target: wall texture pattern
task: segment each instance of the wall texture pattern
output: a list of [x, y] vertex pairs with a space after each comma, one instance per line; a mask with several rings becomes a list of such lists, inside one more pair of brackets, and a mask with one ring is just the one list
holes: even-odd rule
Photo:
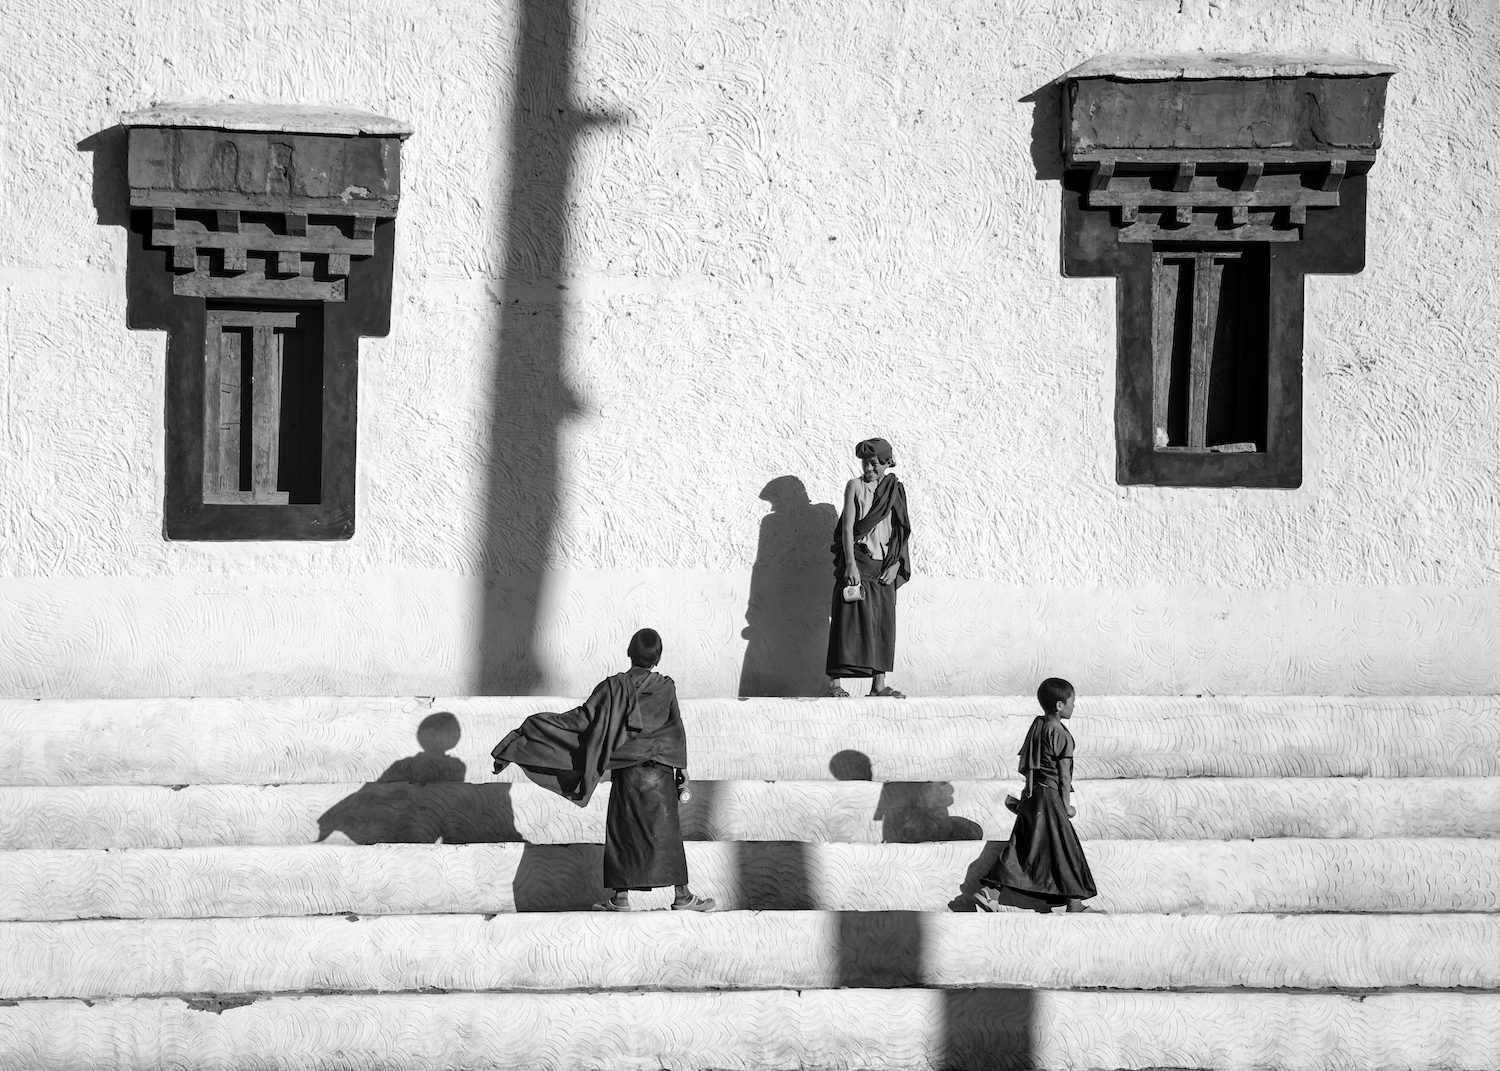
[[[1500, 691], [1500, 296], [1490, 263], [1500, 232], [1494, 197], [1500, 130], [1500, 15], [1493, 3], [1372, 0], [1030, 0], [898, 5], [827, 0], [573, 3], [442, 1], [417, 8], [394, 1], [44, 2], [9, 20], [0, 57], [0, 696], [578, 693], [618, 664], [632, 629], [656, 624], [685, 695], [818, 690], [831, 510], [853, 469], [852, 442], [879, 433], [893, 441], [912, 501], [916, 579], [903, 591], [896, 683], [915, 694], [1019, 693], [1054, 672], [1095, 693], [1463, 693]], [[1027, 99], [1065, 69], [1101, 51], [1202, 49], [1346, 52], [1394, 63], [1382, 157], [1370, 177], [1368, 268], [1361, 276], [1308, 282], [1304, 485], [1296, 491], [1126, 489], [1113, 482], [1114, 302], [1109, 283], [1061, 278], [1052, 118]], [[410, 120], [391, 336], [362, 343], [357, 534], [344, 544], [187, 544], [162, 539], [164, 339], [125, 330], [120, 113], [162, 99], [226, 98], [360, 107]], [[537, 41], [563, 41], [572, 55], [562, 87], [516, 84]], [[558, 197], [517, 196], [519, 141]]]

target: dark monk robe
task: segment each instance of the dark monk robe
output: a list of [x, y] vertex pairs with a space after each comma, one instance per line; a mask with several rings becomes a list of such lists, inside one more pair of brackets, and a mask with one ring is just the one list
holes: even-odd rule
[[1020, 751], [1019, 772], [1029, 775], [1030, 792], [1018, 803], [1012, 835], [994, 866], [981, 881], [983, 885], [1020, 891], [1054, 905], [1096, 896], [1096, 885], [1069, 817], [1062, 793], [1061, 761], [1074, 757], [1074, 738], [1061, 719], [1038, 716], [1031, 725]]
[[[911, 531], [905, 489], [895, 475], [888, 472], [877, 485], [866, 511], [853, 522], [854, 557], [861, 581], [862, 599], [845, 603], [843, 595], [846, 562], [841, 517], [835, 529], [833, 545], [835, 585], [833, 594], [826, 673], [829, 678], [867, 678], [893, 670], [896, 626], [896, 590], [911, 577], [908, 544]], [[888, 517], [891, 526], [884, 556], [876, 561], [865, 543], [865, 537]], [[891, 563], [900, 563], [894, 584], [882, 584], [879, 577]]]
[[528, 718], [493, 750], [497, 771], [507, 762], [517, 763], [532, 781], [585, 807], [599, 781], [608, 773], [613, 784], [607, 809], [603, 883], [607, 889], [625, 890], [687, 885], [688, 873], [679, 819], [676, 771], [687, 766], [686, 741], [673, 679], [639, 666], [602, 680], [582, 706], [560, 713], [538, 713]]

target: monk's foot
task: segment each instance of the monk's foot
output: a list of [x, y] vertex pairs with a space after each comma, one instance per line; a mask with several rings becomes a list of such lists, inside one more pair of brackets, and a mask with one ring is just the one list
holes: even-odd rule
[[992, 888], [983, 888], [973, 895], [973, 902], [978, 911], [994, 913], [999, 911], [1000, 907], [998, 895]]
[[619, 912], [629, 911], [628, 902], [624, 903], [618, 903], [612, 899], [606, 899], [592, 905], [592, 910], [596, 911]]
[[905, 694], [889, 686], [885, 686], [878, 689], [873, 689], [868, 695], [872, 697], [902, 699], [906, 698]]
[[671, 906], [672, 910], [694, 911], [701, 912], [710, 912], [716, 909], [716, 901], [712, 898], [693, 894], [685, 899], [679, 899], [674, 901]]
[[1066, 913], [1097, 913], [1102, 914], [1103, 912], [1096, 908], [1090, 907], [1086, 905], [1080, 900], [1070, 900], [1065, 909]]
[[826, 695], [827, 697], [844, 698], [850, 697], [850, 693], [846, 690], [835, 680], [830, 680]]

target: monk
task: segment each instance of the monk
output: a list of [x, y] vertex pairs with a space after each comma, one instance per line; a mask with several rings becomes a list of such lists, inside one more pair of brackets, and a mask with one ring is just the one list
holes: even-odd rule
[[842, 512], [835, 530], [833, 547], [835, 577], [826, 668], [829, 696], [848, 697], [850, 693], [840, 685], [840, 678], [871, 678], [870, 697], [905, 698], [904, 694], [886, 684], [886, 674], [893, 669], [896, 626], [896, 592], [911, 576], [908, 546], [911, 530], [904, 487], [890, 470], [896, 464], [890, 442], [875, 438], [860, 442], [854, 450], [863, 470], [860, 478], [850, 480], [846, 486]]
[[[983, 887], [975, 897], [975, 907], [985, 911], [997, 911], [1007, 899], [1037, 905], [1032, 909], [1046, 914], [1062, 903], [1068, 913], [1095, 911], [1081, 902], [1096, 895], [1094, 880], [1071, 821], [1077, 810], [1070, 803], [1075, 742], [1064, 722], [1072, 717], [1076, 693], [1069, 681], [1049, 677], [1040, 684], [1037, 697], [1044, 713], [1031, 724], [1019, 753], [1019, 769], [1027, 781], [1021, 801], [1008, 797], [1005, 805], [1016, 813], [1013, 831], [996, 863], [981, 881]], [[1007, 889], [1022, 896], [1005, 898]]]
[[713, 911], [715, 900], [691, 893], [679, 816], [679, 791], [688, 782], [686, 740], [673, 679], [654, 672], [663, 651], [659, 634], [650, 628], [637, 631], [629, 643], [630, 669], [601, 681], [582, 705], [566, 712], [534, 714], [503, 739], [492, 752], [496, 774], [514, 761], [532, 781], [585, 807], [598, 783], [607, 773], [612, 782], [606, 818], [603, 884], [613, 895], [593, 907], [605, 911], [629, 910], [629, 891], [675, 886], [672, 910]]

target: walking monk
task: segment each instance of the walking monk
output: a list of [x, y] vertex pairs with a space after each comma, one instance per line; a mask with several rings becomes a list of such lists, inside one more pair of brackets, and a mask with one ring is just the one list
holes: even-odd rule
[[893, 668], [896, 624], [896, 590], [911, 577], [908, 546], [911, 529], [904, 487], [890, 470], [895, 464], [891, 445], [882, 438], [861, 441], [854, 450], [862, 468], [862, 477], [848, 481], [833, 544], [835, 578], [826, 669], [829, 696], [846, 697], [850, 694], [839, 684], [840, 678], [871, 678], [870, 697], [906, 698], [903, 694], [885, 683], [886, 674]]
[[679, 816], [679, 790], [687, 781], [686, 740], [673, 680], [654, 671], [663, 650], [657, 631], [643, 628], [632, 637], [628, 650], [632, 668], [601, 681], [581, 706], [562, 713], [539, 713], [528, 718], [492, 751], [496, 774], [512, 761], [534, 782], [584, 807], [606, 772], [612, 781], [606, 819], [603, 883], [613, 896], [593, 906], [598, 910], [629, 910], [629, 891], [675, 886], [674, 910], [712, 911], [716, 901], [691, 893]]
[[1041, 683], [1036, 696], [1045, 714], [1034, 719], [1021, 748], [1019, 768], [1026, 778], [1026, 790], [1018, 803], [1008, 796], [1005, 804], [1017, 813], [1012, 833], [997, 862], [980, 882], [985, 887], [973, 898], [979, 910], [994, 911], [1001, 905], [1000, 890], [1014, 890], [1043, 905], [1035, 909], [1048, 914], [1059, 904], [1066, 904], [1066, 912], [1093, 911], [1081, 902], [1096, 895], [1096, 886], [1071, 820], [1076, 812], [1070, 801], [1075, 740], [1063, 722], [1072, 717], [1076, 693], [1071, 683], [1059, 678], [1048, 678]]

